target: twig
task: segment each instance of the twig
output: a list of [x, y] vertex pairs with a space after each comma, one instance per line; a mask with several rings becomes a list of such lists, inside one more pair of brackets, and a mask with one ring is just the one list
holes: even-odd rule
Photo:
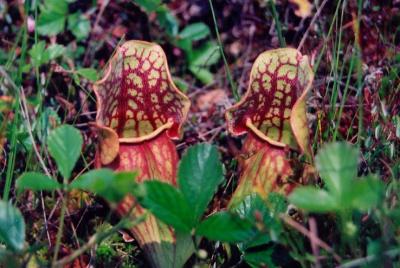
[[321, 266], [319, 259], [319, 251], [317, 243], [315, 241], [316, 238], [318, 238], [317, 224], [315, 218], [312, 218], [312, 216], [309, 220], [309, 227], [311, 232], [310, 241], [313, 254], [315, 257], [315, 266], [316, 268], [320, 268]]
[[280, 217], [284, 222], [298, 231], [309, 238], [310, 239], [314, 239], [315, 244], [322, 248], [333, 255], [334, 259], [339, 262], [342, 260], [340, 256], [336, 254], [332, 248], [327, 244], [319, 238], [314, 236], [311, 232], [301, 225], [289, 217], [285, 215], [280, 216]]
[[316, 20], [319, 16], [323, 8], [328, 1], [329, 0], [324, 0], [320, 6], [317, 11], [314, 15], [309, 25], [300, 42], [297, 48], [297, 50], [299, 50], [300, 51], [306, 40], [309, 34], [311, 27], [315, 24]]
[[225, 56], [221, 39], [219, 33], [218, 27], [214, 10], [212, 2], [212, 0], [209, 0], [209, 3], [213, 19], [216, 35], [218, 44], [222, 58], [223, 58], [225, 70], [228, 81], [229, 81], [232, 92], [235, 99], [237, 102], [240, 98], [240, 97], [238, 93], [237, 88], [234, 82], [233, 81], [232, 76], [230, 72], [228, 63]]

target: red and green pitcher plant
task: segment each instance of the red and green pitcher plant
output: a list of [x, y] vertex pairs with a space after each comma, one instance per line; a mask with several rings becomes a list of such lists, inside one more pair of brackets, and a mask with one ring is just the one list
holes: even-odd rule
[[[97, 99], [97, 115], [95, 124], [99, 134], [99, 144], [96, 156], [96, 167], [109, 167], [116, 171], [131, 171], [136, 170], [140, 173], [136, 179], [139, 182], [156, 179], [175, 185], [178, 160], [176, 148], [172, 140], [180, 139], [182, 125], [186, 119], [190, 105], [189, 99], [177, 89], [172, 80], [164, 51], [159, 45], [142, 41], [128, 41], [117, 48], [115, 53], [104, 70], [104, 77], [94, 85], [94, 89]], [[143, 250], [149, 262], [152, 267], [182, 267], [193, 252], [193, 244], [190, 236], [180, 235], [148, 213], [145, 220], [130, 230], [133, 236]], [[147, 212], [135, 202], [133, 196], [128, 196], [117, 206], [117, 213], [121, 216], [125, 216], [131, 211], [130, 217], [137, 218]]]
[[274, 191], [286, 194], [290, 192], [296, 184], [291, 179], [293, 172], [287, 155], [290, 150], [296, 150], [311, 158], [311, 152], [306, 114], [306, 97], [311, 87], [313, 80], [313, 73], [308, 57], [303, 55], [294, 48], [282, 48], [264, 52], [258, 56], [251, 69], [249, 86], [246, 93], [238, 103], [227, 110], [225, 115], [230, 133], [235, 136], [248, 133], [242, 149], [244, 160], [240, 162], [241, 173], [237, 189], [234, 193], [229, 205], [231, 207], [235, 206], [246, 196], [255, 192], [265, 197], [269, 192]]

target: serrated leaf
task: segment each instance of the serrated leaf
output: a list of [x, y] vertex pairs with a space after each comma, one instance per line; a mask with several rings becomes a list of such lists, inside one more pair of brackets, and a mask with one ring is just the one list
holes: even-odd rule
[[63, 125], [58, 127], [51, 132], [48, 139], [47, 144], [50, 155], [53, 157], [61, 174], [65, 178], [69, 178], [81, 152], [83, 141], [82, 137], [79, 131], [75, 128], [69, 125]]
[[323, 190], [310, 186], [306, 186], [304, 187], [300, 187], [295, 189], [292, 194], [288, 197], [290, 202], [296, 206], [307, 211], [312, 212], [325, 212], [332, 211], [340, 209], [340, 208], [335, 199], [335, 198], [330, 195], [327, 191]]
[[77, 70], [77, 73], [87, 79], [91, 81], [96, 81], [98, 79], [98, 75], [96, 70], [92, 68], [81, 68]]
[[217, 148], [209, 144], [203, 143], [204, 144], [199, 144], [189, 148], [183, 156], [178, 169], [178, 185], [190, 208], [194, 221], [198, 221], [204, 213], [208, 204], [212, 199], [220, 183], [224, 180], [222, 163], [220, 162], [219, 155]]
[[41, 8], [41, 11], [37, 23], [37, 29], [40, 35], [55, 35], [64, 31], [65, 22], [66, 20], [66, 16], [68, 13], [68, 3], [63, 0], [44, 0], [44, 4]]
[[212, 240], [232, 243], [245, 242], [250, 240], [254, 238], [257, 232], [253, 225], [249, 220], [241, 218], [239, 216], [229, 212], [223, 211], [214, 214], [208, 217], [203, 221], [200, 224], [196, 229], [196, 235], [204, 236], [208, 239]]
[[8, 248], [14, 251], [19, 251], [24, 248], [25, 238], [25, 225], [24, 220], [21, 213], [18, 209], [13, 207], [10, 203], [4, 201], [0, 201], [0, 241], [3, 241]]
[[183, 29], [179, 34], [180, 39], [185, 39], [191, 41], [191, 42], [196, 41], [202, 39], [206, 37], [210, 34], [210, 30], [208, 26], [204, 23], [201, 22], [197, 23], [190, 24]]
[[35, 191], [52, 191], [58, 189], [62, 187], [56, 180], [41, 173], [35, 172], [26, 172], [19, 177], [16, 182], [16, 187], [17, 185], [18, 190], [25, 190], [27, 189]]
[[148, 209], [160, 220], [173, 227], [178, 231], [181, 231], [185, 233], [189, 233], [194, 225], [193, 221], [191, 219], [191, 211], [185, 200], [183, 195], [173, 186], [167, 183], [155, 180], [151, 181], [147, 181], [142, 184], [142, 190], [138, 197], [139, 197], [139, 201], [142, 206]]

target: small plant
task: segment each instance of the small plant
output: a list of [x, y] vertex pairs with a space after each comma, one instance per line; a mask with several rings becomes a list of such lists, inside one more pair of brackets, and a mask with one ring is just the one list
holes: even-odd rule
[[240, 163], [243, 163], [242, 171], [238, 186], [230, 202], [231, 207], [242, 201], [244, 197], [254, 192], [258, 192], [262, 196], [266, 196], [270, 191], [289, 192], [295, 186], [295, 182], [289, 180], [293, 172], [287, 157], [285, 148], [299, 150], [305, 154], [310, 161], [311, 157], [311, 149], [309, 143], [306, 113], [306, 97], [313, 80], [313, 73], [307, 57], [302, 55], [294, 49], [284, 48], [265, 52], [259, 55], [252, 67], [248, 89], [241, 101], [229, 109], [225, 114], [228, 125], [228, 130], [234, 135], [248, 134], [242, 150], [243, 159]]
[[[155, 44], [141, 41], [128, 41], [117, 48], [116, 52], [105, 69], [105, 76], [95, 86], [98, 108], [96, 122], [94, 126], [98, 129], [100, 141], [96, 157], [97, 167], [107, 167], [119, 171], [139, 171], [137, 181], [160, 180], [168, 184], [172, 189], [176, 184], [176, 177], [178, 157], [175, 146], [171, 139], [179, 139], [181, 135], [181, 127], [187, 116], [190, 104], [189, 99], [175, 87], [170, 75], [165, 55], [161, 47]], [[118, 214], [122, 216], [128, 215], [135, 219], [147, 214], [145, 221], [130, 230], [136, 240], [144, 251], [149, 261], [153, 267], [179, 267], [183, 265], [193, 252], [192, 242], [188, 236], [181, 236], [149, 214], [141, 207], [137, 205], [133, 196], [127, 196], [117, 209]]]
[[[70, 181], [72, 171], [80, 155], [83, 140], [78, 130], [68, 125], [62, 125], [53, 130], [48, 137], [47, 146], [49, 152], [57, 164], [58, 170], [63, 179], [63, 183], [59, 183], [57, 179], [45, 174], [37, 172], [28, 172], [24, 173], [17, 179], [16, 184], [18, 191], [31, 190], [36, 192], [41, 191], [59, 191], [63, 196], [62, 206], [60, 214], [60, 223], [57, 235], [53, 258], [53, 266], [60, 266], [65, 260], [57, 260], [63, 235], [64, 221], [68, 200], [68, 192], [75, 190], [87, 190], [97, 194], [109, 201], [111, 205], [116, 204], [122, 200], [127, 194], [133, 192], [136, 185], [135, 179], [136, 173], [130, 173], [124, 172], [118, 173], [114, 173], [110, 170], [106, 169], [93, 170], [83, 174], [71, 182]], [[0, 231], [0, 239], [5, 241], [8, 250], [20, 252], [22, 253], [29, 249], [24, 246], [25, 230], [24, 220], [21, 216], [20, 212], [5, 202], [0, 203], [5, 208], [0, 210], [0, 218], [3, 222], [0, 226], [7, 228]], [[94, 235], [89, 243], [101, 242], [101, 241], [121, 228], [131, 226], [122, 220], [116, 227], [105, 232], [99, 232]], [[10, 221], [7, 225], [6, 221]]]
[[[342, 230], [345, 236], [349, 237], [353, 237], [357, 231], [351, 217], [352, 211], [367, 211], [371, 208], [375, 207], [383, 198], [383, 184], [377, 176], [371, 175], [365, 177], [357, 178], [357, 168], [359, 156], [359, 150], [345, 143], [333, 143], [328, 145], [321, 149], [316, 157], [316, 167], [327, 189], [321, 189], [311, 186], [298, 187], [289, 197], [289, 200], [298, 207], [306, 211], [319, 213], [334, 212], [340, 216]], [[317, 198], [318, 202], [314, 202]]]

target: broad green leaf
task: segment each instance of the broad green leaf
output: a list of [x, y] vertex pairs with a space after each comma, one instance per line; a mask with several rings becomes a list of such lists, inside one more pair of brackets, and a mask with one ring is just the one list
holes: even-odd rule
[[350, 197], [348, 193], [351, 188], [351, 182], [357, 175], [357, 168], [359, 153], [358, 149], [346, 143], [339, 142], [337, 143], [327, 144], [319, 151], [316, 157], [316, 166], [322, 179], [326, 184], [327, 187], [332, 195], [341, 200], [341, 202], [346, 203]]
[[49, 62], [50, 58], [49, 52], [45, 50], [46, 43], [44, 41], [40, 41], [32, 46], [33, 47], [29, 50], [29, 54], [31, 57], [32, 65], [36, 67], [38, 67]]
[[92, 68], [81, 68], [77, 70], [77, 73], [87, 79], [91, 81], [95, 81], [98, 80], [98, 75], [96, 70]]
[[103, 197], [110, 202], [120, 202], [127, 194], [131, 194], [135, 191], [136, 187], [136, 181], [135, 181], [137, 174], [136, 172], [123, 172], [115, 173], [109, 169], [96, 169], [98, 170], [93, 170], [86, 173], [74, 180], [70, 185], [70, 189], [79, 189], [89, 191]]
[[148, 209], [159, 219], [179, 231], [186, 233], [190, 232], [194, 224], [191, 220], [191, 214], [192, 212], [188, 206], [181, 192], [172, 185], [156, 180], [147, 181], [142, 184], [141, 194], [138, 196], [139, 202], [142, 206]]
[[91, 28], [90, 21], [83, 15], [79, 13], [75, 13], [73, 14], [68, 16], [68, 30], [70, 30], [77, 39], [77, 40], [81, 40], [87, 38], [89, 35]]
[[198, 23], [194, 23], [187, 26], [179, 33], [179, 37], [182, 39], [187, 39], [191, 41], [196, 41], [202, 39], [206, 37], [210, 34], [210, 30], [208, 26], [204, 23], [200, 22]]
[[48, 149], [50, 154], [54, 159], [61, 174], [65, 178], [69, 178], [74, 167], [80, 155], [83, 142], [83, 140], [79, 130], [69, 125], [62, 125], [53, 130], [50, 134], [47, 143]]
[[377, 205], [382, 199], [384, 195], [384, 186], [377, 176], [372, 175], [358, 179], [352, 183], [352, 202], [351, 202], [354, 209], [361, 210], [367, 210]]
[[8, 248], [14, 251], [19, 251], [24, 248], [25, 236], [25, 225], [24, 220], [21, 213], [18, 209], [13, 207], [10, 203], [4, 201], [0, 201], [0, 241], [3, 241]]
[[297, 187], [289, 197], [289, 201], [298, 207], [307, 211], [312, 212], [326, 212], [335, 211], [340, 209], [340, 205], [336, 202], [335, 198], [330, 195], [327, 191], [323, 190], [310, 186], [303, 187]]
[[49, 56], [49, 57], [51, 60], [61, 56], [65, 53], [66, 49], [65, 46], [57, 44], [51, 44], [47, 49]]
[[209, 203], [212, 199], [217, 189], [219, 184], [223, 182], [224, 178], [222, 164], [219, 158], [219, 154], [217, 148], [211, 144], [202, 143], [189, 148], [183, 156], [178, 168], [178, 185], [190, 208], [195, 222], [198, 221], [204, 213]]
[[253, 225], [249, 220], [241, 218], [237, 215], [232, 213], [223, 211], [214, 214], [202, 221], [196, 230], [196, 235], [204, 236], [208, 239], [218, 241], [234, 243], [242, 242], [246, 242], [251, 240], [257, 235], [257, 231]]
[[29, 189], [35, 191], [52, 191], [58, 189], [62, 187], [56, 180], [41, 173], [35, 172], [26, 172], [19, 177], [16, 182], [16, 185], [19, 190], [24, 190]]

